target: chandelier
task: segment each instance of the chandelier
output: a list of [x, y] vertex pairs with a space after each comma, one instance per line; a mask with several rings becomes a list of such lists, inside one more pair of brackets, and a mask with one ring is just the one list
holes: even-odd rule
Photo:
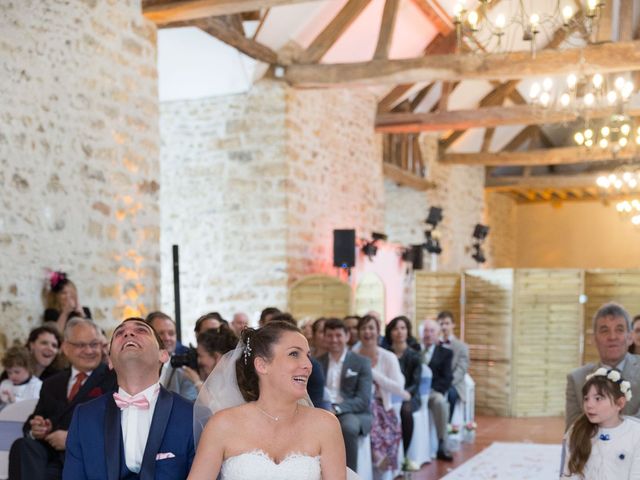
[[[525, 42], [530, 42], [531, 53], [535, 58], [537, 37], [543, 30], [552, 33], [561, 26], [567, 33], [577, 32], [583, 40], [593, 44], [598, 27], [602, 9], [605, 5], [605, 0], [587, 0], [581, 3], [585, 6], [575, 10], [569, 2], [557, 0], [551, 12], [536, 11], [526, 7], [524, 0], [511, 0], [508, 4], [509, 8], [507, 13], [498, 13], [492, 17], [489, 11], [499, 2], [490, 0], [478, 0], [479, 5], [477, 9], [467, 9], [465, 0], [459, 0], [454, 8], [453, 19], [455, 26], [459, 52], [464, 43], [471, 48], [475, 45], [483, 51], [505, 50], [505, 38], [520, 38]], [[575, 0], [572, 4], [580, 4]]]
[[634, 120], [627, 112], [630, 100], [634, 94], [634, 85], [626, 75], [609, 76], [597, 73], [590, 77], [580, 74], [570, 74], [559, 86], [550, 78], [546, 78], [541, 82], [536, 82], [531, 85], [529, 97], [531, 103], [545, 109], [568, 112], [579, 119], [580, 126], [571, 136], [577, 145], [589, 148], [598, 147], [603, 150], [609, 150], [614, 159], [621, 150], [633, 144], [640, 145], [640, 126], [634, 129]]
[[636, 165], [631, 164], [629, 165], [621, 166], [610, 173], [598, 176], [596, 180], [597, 185], [603, 198], [612, 197], [627, 197], [617, 202], [615, 206], [618, 213], [622, 216], [629, 219], [633, 225], [640, 226], [640, 199], [636, 198], [640, 193], [640, 167]]

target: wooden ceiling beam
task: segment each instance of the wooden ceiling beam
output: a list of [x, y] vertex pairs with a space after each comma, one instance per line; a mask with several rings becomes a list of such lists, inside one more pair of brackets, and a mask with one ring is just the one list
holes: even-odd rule
[[281, 63], [277, 53], [266, 46], [251, 39], [246, 37], [222, 18], [214, 17], [169, 23], [161, 26], [161, 28], [197, 27], [225, 43], [235, 48], [241, 52], [257, 60], [270, 64], [274, 64]]
[[[424, 131], [437, 131], [464, 130], [472, 128], [495, 127], [506, 125], [531, 125], [570, 122], [580, 119], [580, 115], [573, 111], [546, 110], [541, 107], [527, 104], [521, 105], [489, 107], [465, 110], [441, 111], [434, 113], [393, 113], [379, 114], [376, 118], [376, 131], [388, 133], [414, 133]], [[603, 118], [614, 114], [616, 110], [612, 107], [590, 111], [589, 118]], [[632, 116], [640, 115], [640, 109], [634, 109], [626, 113]]]
[[158, 25], [179, 21], [185, 21], [203, 18], [247, 12], [278, 6], [319, 0], [143, 0], [142, 5], [144, 16]]
[[594, 186], [598, 175], [543, 175], [541, 176], [519, 177], [506, 176], [504, 177], [488, 177], [485, 182], [485, 189], [498, 192], [508, 191], [512, 189], [527, 189], [536, 190], [554, 188], [558, 188], [571, 189], [581, 191], [586, 188], [590, 188]]
[[398, 11], [399, 4], [399, 0], [386, 0], [381, 21], [377, 45], [374, 55], [374, 59], [388, 59]]
[[[610, 151], [597, 148], [590, 150], [583, 147], [559, 147], [561, 148], [539, 149], [526, 151], [485, 153], [449, 153], [439, 157], [439, 162], [445, 164], [452, 164], [498, 166], [556, 165], [563, 164], [573, 164], [612, 160], [612, 155]], [[623, 160], [630, 160], [635, 158], [634, 146], [630, 146], [617, 153], [616, 159]]]
[[453, 31], [455, 27], [451, 19], [446, 12], [438, 2], [434, 0], [413, 0], [414, 5], [420, 9], [425, 16], [434, 26], [440, 34], [447, 35]]
[[[314, 64], [320, 61], [322, 58], [340, 37], [349, 27], [369, 4], [371, 0], [349, 0], [334, 18], [313, 41], [310, 45], [300, 56], [297, 60], [302, 64]], [[377, 60], [381, 62], [386, 60]], [[320, 68], [320, 65], [315, 66]]]
[[504, 151], [515, 151], [521, 146], [528, 140], [535, 138], [538, 134], [538, 130], [535, 125], [529, 125], [523, 129], [506, 145], [503, 148]]
[[539, 52], [534, 59], [527, 51], [496, 54], [479, 55], [475, 54], [437, 55], [409, 59], [385, 60], [373, 60], [368, 62], [324, 65], [292, 65], [287, 67], [284, 77], [290, 84], [300, 87], [354, 86], [433, 81], [459, 81], [471, 79], [521, 79], [529, 76], [564, 75], [573, 72], [577, 65], [582, 65], [583, 73], [587, 75], [597, 72], [604, 73], [640, 70], [640, 41], [633, 41], [591, 45], [583, 48], [562, 50], [544, 50]]

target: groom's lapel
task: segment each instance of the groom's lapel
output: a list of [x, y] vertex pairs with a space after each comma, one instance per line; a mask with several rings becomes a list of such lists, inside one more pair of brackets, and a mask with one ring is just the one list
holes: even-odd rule
[[118, 480], [120, 475], [121, 451], [121, 412], [111, 396], [107, 401], [105, 416], [104, 434], [105, 456], [107, 464], [107, 476], [108, 480]]
[[155, 475], [156, 458], [165, 435], [166, 430], [173, 405], [173, 397], [171, 393], [162, 387], [159, 392], [144, 453], [139, 476], [140, 480], [153, 480]]

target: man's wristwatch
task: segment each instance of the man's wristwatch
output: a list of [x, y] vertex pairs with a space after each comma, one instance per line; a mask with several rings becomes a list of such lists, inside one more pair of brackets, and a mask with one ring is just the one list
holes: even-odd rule
[[335, 414], [337, 415], [341, 415], [342, 411], [342, 410], [338, 404], [332, 404], [332, 408]]

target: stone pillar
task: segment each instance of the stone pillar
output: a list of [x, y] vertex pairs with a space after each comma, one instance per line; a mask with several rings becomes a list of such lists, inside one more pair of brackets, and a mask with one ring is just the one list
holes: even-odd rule
[[2, 329], [10, 339], [24, 338], [29, 329], [40, 323], [43, 309], [41, 294], [46, 268], [66, 270], [78, 287], [81, 304], [89, 306], [99, 324], [108, 329], [124, 317], [157, 306], [159, 266], [159, 148], [155, 26], [142, 18], [140, 0], [117, 1], [73, 0], [62, 2], [22, 0], [0, 2], [0, 164], [0, 288]]
[[271, 305], [286, 309], [288, 287], [300, 277], [312, 273], [332, 273], [332, 230], [336, 228], [356, 228], [359, 235], [368, 236], [372, 230], [381, 230], [383, 225], [383, 198], [380, 138], [374, 132], [375, 99], [372, 95], [352, 90], [298, 91], [279, 82], [261, 81], [248, 94], [169, 103], [161, 105], [162, 163], [162, 297], [164, 310], [173, 313], [173, 288], [171, 272], [171, 244], [180, 245], [183, 333], [188, 336], [198, 315], [214, 309], [229, 317], [236, 311], [246, 311], [255, 323], [261, 308]]

